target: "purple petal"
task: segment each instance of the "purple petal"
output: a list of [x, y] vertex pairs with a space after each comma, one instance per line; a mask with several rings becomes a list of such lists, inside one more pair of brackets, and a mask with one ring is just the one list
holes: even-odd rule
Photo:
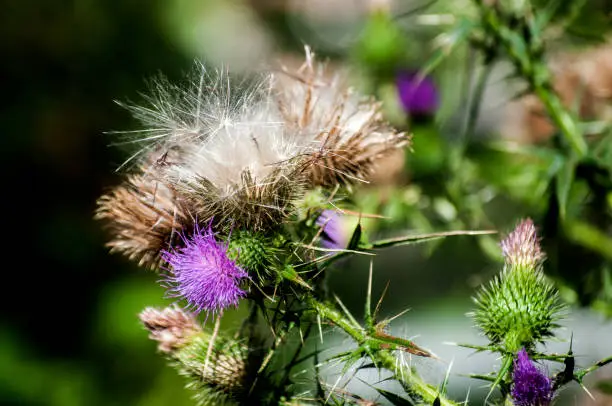
[[433, 81], [429, 76], [421, 77], [417, 72], [411, 71], [400, 71], [396, 76], [396, 84], [401, 104], [406, 112], [412, 114], [433, 114], [438, 106], [438, 91]]
[[172, 267], [172, 273], [167, 279], [173, 287], [172, 295], [185, 298], [195, 311], [219, 312], [230, 306], [236, 306], [241, 298], [247, 293], [239, 287], [241, 280], [248, 277], [246, 272], [227, 256], [228, 245], [218, 242], [210, 226], [207, 230], [201, 230], [196, 226], [193, 234], [189, 238], [182, 236], [185, 246], [176, 250], [162, 252], [162, 258]]

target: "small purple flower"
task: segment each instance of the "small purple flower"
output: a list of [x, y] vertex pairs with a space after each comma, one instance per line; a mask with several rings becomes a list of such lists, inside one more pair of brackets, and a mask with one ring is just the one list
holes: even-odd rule
[[404, 71], [399, 72], [396, 76], [396, 85], [401, 103], [405, 111], [410, 114], [417, 115], [428, 115], [434, 113], [438, 106], [438, 92], [433, 80], [429, 77], [420, 75], [415, 71]]
[[346, 236], [342, 229], [341, 216], [336, 211], [327, 209], [322, 211], [322, 212], [316, 221], [316, 225], [322, 228], [321, 239], [321, 244], [324, 248], [331, 249], [345, 249], [348, 243], [346, 239]]
[[517, 358], [514, 362], [513, 383], [511, 394], [516, 406], [548, 406], [552, 400], [553, 394], [553, 388], [551, 380], [534, 365], [524, 347], [517, 353]]
[[172, 273], [167, 279], [173, 287], [173, 295], [185, 298], [196, 312], [206, 311], [216, 313], [230, 306], [237, 306], [239, 299], [245, 296], [246, 292], [239, 288], [240, 280], [248, 277], [247, 273], [227, 256], [228, 245], [217, 241], [210, 225], [207, 230], [202, 230], [196, 225], [193, 235], [189, 238], [182, 236], [185, 246], [173, 251], [162, 251], [162, 257], [172, 268]]

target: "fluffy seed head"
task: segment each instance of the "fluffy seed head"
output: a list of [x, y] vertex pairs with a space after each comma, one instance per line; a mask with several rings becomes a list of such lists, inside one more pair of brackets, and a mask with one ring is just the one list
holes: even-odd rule
[[133, 146], [135, 150], [122, 166], [147, 159], [151, 152], [161, 152], [174, 151], [180, 153], [186, 144], [203, 142], [214, 136], [226, 126], [242, 120], [244, 114], [251, 110], [254, 104], [268, 96], [269, 78], [248, 78], [244, 80], [231, 79], [226, 69], [207, 70], [203, 64], [196, 61], [193, 69], [184, 83], [171, 83], [163, 74], [149, 82], [149, 94], [143, 94], [143, 103], [139, 105], [124, 103], [118, 103], [131, 112], [134, 117], [142, 123], [144, 129], [130, 132], [115, 132], [123, 138], [117, 145]]
[[519, 223], [516, 227], [500, 245], [507, 264], [513, 268], [519, 268], [534, 269], [540, 265], [544, 259], [545, 255], [540, 248], [539, 240], [536, 233], [536, 229], [532, 220], [528, 218]]
[[292, 209], [292, 203], [302, 192], [301, 168], [295, 158], [296, 149], [293, 143], [284, 139], [283, 126], [266, 121], [234, 126], [225, 128], [217, 135], [201, 145], [195, 143], [185, 147], [185, 163], [168, 166], [165, 173], [167, 181], [173, 185], [192, 210], [193, 215], [204, 221], [209, 221], [214, 218], [217, 223], [230, 223], [239, 228], [245, 228], [256, 231], [273, 228], [285, 219]]
[[169, 354], [184, 346], [191, 341], [192, 337], [202, 331], [200, 326], [192, 315], [186, 312], [177, 306], [174, 305], [160, 310], [155, 308], [149, 307], [145, 308], [139, 315], [140, 320], [150, 332], [150, 338], [158, 342], [158, 348], [161, 352]]
[[310, 161], [306, 174], [311, 185], [333, 187], [339, 184], [347, 184], [365, 180], [372, 171], [377, 160], [394, 149], [405, 146], [408, 142], [408, 137], [391, 129], [383, 120], [380, 108], [380, 104], [359, 94], [352, 89], [344, 87], [339, 78], [326, 79], [323, 66], [315, 66], [314, 57], [307, 46], [305, 64], [296, 72], [287, 72], [278, 85], [277, 101], [281, 114], [289, 129], [294, 132], [300, 143], [308, 147], [305, 153]]
[[524, 347], [518, 352], [516, 360], [514, 362], [512, 393], [513, 403], [517, 406], [547, 406], [551, 403], [553, 395], [553, 386], [551, 380], [534, 365]]
[[245, 296], [246, 292], [241, 289], [239, 285], [241, 281], [248, 277], [247, 273], [227, 256], [228, 245], [218, 241], [209, 224], [208, 229], [202, 230], [196, 226], [193, 234], [189, 237], [182, 235], [184, 246], [175, 250], [162, 252], [162, 258], [171, 266], [171, 274], [167, 279], [173, 287], [171, 295], [185, 298], [196, 312], [206, 311], [214, 313], [219, 312], [230, 306], [237, 306], [239, 299]]
[[178, 203], [174, 193], [162, 183], [143, 171], [143, 173], [129, 176], [126, 182], [109, 193], [99, 198], [95, 218], [105, 221], [107, 226], [111, 230], [112, 238], [106, 245], [111, 248], [111, 252], [119, 252], [136, 261], [142, 266], [153, 268], [159, 266], [161, 250], [169, 246], [172, 235], [176, 232], [191, 224], [189, 217]]
[[208, 74], [202, 65], [197, 64], [195, 72], [185, 88], [163, 80], [155, 82], [153, 94], [146, 99], [151, 106], [129, 108], [148, 127], [143, 131], [129, 134], [135, 144], [142, 145], [137, 155], [150, 149], [164, 153], [172, 152], [171, 159], [166, 160], [161, 173], [164, 183], [178, 194], [189, 208], [192, 216], [206, 222], [214, 218], [217, 223], [231, 222], [236, 227], [258, 230], [274, 227], [284, 220], [291, 209], [291, 202], [302, 193], [303, 149], [298, 139], [288, 132], [271, 94], [272, 74], [247, 81], [236, 80], [223, 71]]

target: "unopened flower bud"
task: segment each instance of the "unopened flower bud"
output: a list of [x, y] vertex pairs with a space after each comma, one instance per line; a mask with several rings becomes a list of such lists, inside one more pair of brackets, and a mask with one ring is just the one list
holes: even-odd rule
[[177, 306], [170, 306], [161, 310], [150, 307], [145, 308], [139, 315], [140, 319], [144, 325], [150, 332], [150, 338], [159, 342], [158, 348], [161, 352], [169, 354], [188, 343], [194, 336], [202, 331], [200, 326], [192, 315], [186, 312]]
[[539, 246], [533, 223], [528, 219], [519, 224], [516, 228], [501, 244], [506, 262], [503, 272], [499, 275], [487, 286], [482, 287], [474, 300], [478, 309], [472, 314], [477, 325], [494, 345], [503, 344], [508, 351], [515, 352], [522, 347], [530, 348], [547, 337], [552, 336], [564, 307], [560, 302], [558, 292], [552, 283], [548, 281], [542, 271], [541, 266], [544, 256]]

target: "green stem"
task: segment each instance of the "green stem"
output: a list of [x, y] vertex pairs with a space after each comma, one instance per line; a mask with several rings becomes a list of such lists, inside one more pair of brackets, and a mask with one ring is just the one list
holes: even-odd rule
[[579, 130], [576, 122], [570, 113], [565, 109], [556, 93], [552, 89], [548, 89], [542, 86], [536, 86], [534, 90], [536, 94], [540, 99], [544, 105], [553, 122], [557, 125], [576, 154], [580, 158], [584, 157], [587, 153], [587, 145]]
[[593, 365], [585, 369], [580, 371], [575, 374], [576, 378], [580, 381], [584, 378], [584, 376], [610, 363], [612, 363], [612, 356], [610, 356], [599, 361]]
[[479, 116], [482, 101], [488, 80], [495, 64], [493, 60], [487, 60], [480, 73], [475, 87], [469, 97], [469, 105], [467, 114], [461, 134], [460, 144], [464, 150], [468, 137], [472, 136]]
[[[557, 126], [578, 158], [583, 158], [588, 153], [588, 147], [579, 129], [575, 118], [563, 105], [559, 97], [554, 90], [549, 69], [543, 59], [543, 50], [533, 33], [528, 41], [514, 30], [509, 28], [501, 11], [484, 3], [483, 0], [474, 0], [481, 13], [481, 21], [487, 34], [494, 38], [495, 44], [502, 47], [517, 71], [530, 85], [543, 104], [552, 120]], [[523, 17], [525, 27], [529, 26], [528, 17]]]
[[428, 384], [414, 371], [398, 362], [397, 358], [388, 350], [380, 348], [378, 340], [371, 336], [362, 328], [357, 326], [349, 321], [337, 310], [330, 305], [320, 302], [310, 295], [307, 299], [308, 304], [321, 317], [331, 322], [341, 329], [355, 340], [358, 345], [369, 348], [368, 353], [374, 363], [392, 372], [394, 378], [403, 385], [407, 392], [416, 394], [422, 398], [425, 403], [432, 404], [438, 399], [441, 406], [457, 406], [458, 404], [447, 398], [434, 387]]

